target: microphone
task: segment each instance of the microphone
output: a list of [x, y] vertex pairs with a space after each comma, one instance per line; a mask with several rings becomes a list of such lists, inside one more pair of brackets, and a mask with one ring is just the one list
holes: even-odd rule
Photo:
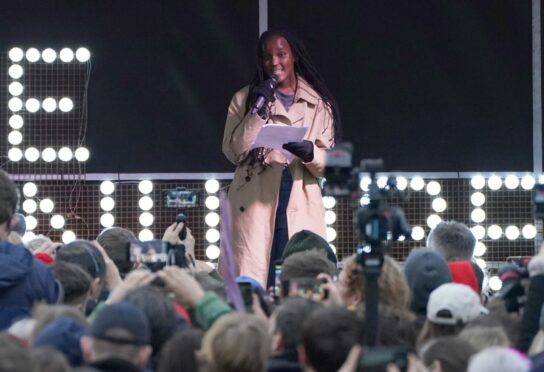
[[278, 82], [276, 75], [271, 75], [270, 78], [264, 81], [255, 89], [255, 93], [257, 97], [253, 104], [250, 112], [252, 115], [260, 111], [267, 102], [271, 100], [274, 91], [277, 86]]

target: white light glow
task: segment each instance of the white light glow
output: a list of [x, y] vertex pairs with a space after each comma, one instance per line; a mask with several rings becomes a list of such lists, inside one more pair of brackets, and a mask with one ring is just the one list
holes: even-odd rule
[[76, 240], [77, 239], [76, 235], [73, 231], [69, 230], [67, 230], [63, 232], [62, 236], [62, 240], [64, 244], [68, 244]]
[[533, 239], [536, 237], [537, 231], [534, 225], [528, 224], [522, 228], [522, 234], [525, 239]]
[[114, 216], [110, 213], [105, 213], [101, 215], [100, 220], [101, 225], [106, 228], [114, 226], [115, 220]]
[[8, 102], [8, 108], [13, 112], [17, 112], [21, 110], [23, 106], [23, 103], [21, 99], [17, 97], [12, 97]]
[[108, 212], [114, 209], [115, 205], [115, 203], [114, 199], [108, 196], [104, 197], [103, 197], [100, 202], [101, 209]]
[[41, 56], [43, 61], [47, 63], [51, 63], [55, 61], [57, 57], [57, 55], [56, 51], [50, 48], [46, 48], [48, 49], [43, 50]]
[[377, 184], [379, 188], [383, 188], [387, 185], [388, 177], [384, 176], [380, 176], [377, 180]]
[[500, 291], [502, 288], [502, 280], [497, 276], [492, 276], [489, 280], [489, 287], [494, 291]]
[[332, 196], [325, 196], [323, 197], [322, 198], [323, 204], [326, 209], [331, 209], [335, 207], [336, 203], [336, 199]]
[[26, 244], [32, 240], [36, 238], [36, 237], [35, 233], [31, 231], [28, 231], [23, 235], [22, 240], [24, 244]]
[[49, 113], [50, 113], [55, 111], [57, 107], [57, 103], [55, 99], [51, 97], [48, 97], [43, 100], [42, 104], [43, 110]]
[[13, 47], [15, 48], [11, 48], [8, 53], [9, 59], [13, 62], [20, 62], [24, 57], [24, 52], [21, 48], [17, 47]]
[[138, 236], [140, 241], [149, 241], [154, 239], [154, 235], [152, 231], [148, 229], [144, 229], [142, 230], [141, 230]]
[[470, 229], [476, 240], [479, 240], [484, 239], [486, 232], [485, 228], [481, 225], [477, 225], [475, 226], [474, 226]]
[[326, 239], [329, 243], [335, 240], [337, 236], [337, 233], [335, 229], [331, 227], [327, 227], [326, 230]]
[[51, 162], [55, 160], [57, 155], [55, 150], [49, 146], [42, 151], [42, 159], [46, 162]]
[[140, 214], [139, 221], [142, 226], [147, 227], [151, 226], [152, 225], [154, 221], [154, 215], [148, 212], [144, 212]]
[[59, 56], [60, 60], [65, 63], [72, 62], [74, 58], [74, 52], [69, 48], [64, 48], [60, 51]]
[[18, 145], [22, 143], [23, 137], [21, 132], [16, 130], [12, 130], [8, 135], [8, 142], [13, 145]]
[[521, 182], [521, 187], [525, 190], [532, 190], [535, 184], [535, 180], [533, 176], [529, 175], [526, 175], [522, 177]]
[[427, 193], [432, 196], [438, 195], [440, 193], [441, 189], [441, 188], [440, 184], [436, 181], [431, 181], [427, 184], [426, 189]]
[[364, 207], [370, 204], [370, 198], [368, 194], [364, 194], [360, 199], [360, 205]]
[[73, 102], [70, 98], [66, 97], [64, 97], [59, 100], [58, 105], [59, 110], [63, 112], [68, 112], [72, 110], [74, 106]]
[[15, 114], [10, 117], [9, 122], [10, 127], [17, 130], [22, 128], [24, 123], [23, 119], [21, 115]]
[[13, 82], [8, 85], [8, 89], [9, 93], [13, 96], [18, 96], [22, 94], [24, 90], [23, 86], [20, 82], [16, 81]]
[[80, 147], [75, 150], [75, 154], [74, 154], [77, 161], [82, 162], [87, 161], [89, 158], [90, 154], [88, 149], [84, 147]]
[[58, 215], [53, 215], [50, 220], [50, 225], [55, 229], [60, 229], [64, 227], [65, 221], [64, 217], [61, 215], [56, 214]]
[[432, 202], [432, 207], [434, 211], [440, 213], [445, 211], [447, 207], [447, 202], [442, 198], [435, 198]]
[[420, 191], [425, 187], [425, 183], [422, 177], [415, 177], [411, 179], [410, 184], [410, 188], [415, 191]]
[[40, 210], [44, 213], [50, 213], [53, 211], [54, 207], [54, 202], [50, 199], [47, 198], [40, 201], [39, 206]]
[[422, 240], [425, 236], [425, 232], [423, 228], [420, 226], [415, 226], [412, 228], [411, 235], [412, 239], [418, 241]]
[[40, 156], [40, 154], [39, 150], [34, 147], [30, 147], [26, 149], [24, 153], [25, 159], [30, 162], [34, 162], [38, 160]]
[[25, 197], [29, 198], [34, 197], [37, 193], [37, 186], [35, 183], [31, 182], [26, 182], [28, 183], [25, 183], [22, 190]]
[[487, 180], [488, 188], [495, 191], [498, 190], [502, 187], [502, 179], [499, 177], [495, 175], [493, 175]]
[[213, 194], [217, 192], [219, 190], [220, 186], [219, 182], [218, 181], [214, 179], [209, 179], [211, 180], [207, 180], [205, 184], [205, 189], [207, 193]]
[[396, 177], [397, 185], [398, 186], [396, 186], [398, 190], [403, 191], [408, 187], [408, 182], [406, 178], [402, 176], [398, 176], [400, 177]]
[[513, 225], [512, 225], [505, 227], [505, 235], [508, 240], [515, 240], [519, 238], [520, 236], [520, 231], [518, 227]]
[[479, 257], [483, 256], [486, 253], [487, 249], [486, 245], [485, 244], [481, 242], [477, 242], [475, 246], [474, 252], [474, 256]]
[[486, 218], [486, 214], [484, 210], [480, 208], [475, 208], [471, 213], [471, 220], [476, 223], [482, 223]]
[[366, 176], [361, 178], [360, 183], [359, 185], [361, 190], [366, 191], [370, 190], [369, 189], [369, 186], [371, 182], [371, 181], [370, 177]]
[[38, 49], [34, 48], [29, 48], [26, 52], [25, 56], [26, 56], [27, 61], [31, 62], [32, 63], [37, 62], [40, 58], [40, 53]]
[[475, 258], [475, 261], [479, 267], [483, 270], [484, 270], [487, 268], [487, 264], [486, 261], [480, 258]]
[[473, 177], [472, 178], [470, 182], [471, 182], [471, 186], [475, 189], [479, 190], [483, 188], [484, 187], [486, 182], [484, 177], [480, 175], [477, 175]]
[[471, 201], [472, 205], [477, 206], [475, 207], [480, 207], [484, 204], [486, 199], [484, 194], [478, 191], [479, 192], [474, 192], [471, 196]]
[[219, 224], [220, 220], [220, 215], [214, 212], [209, 212], [205, 217], [205, 222], [207, 226], [211, 227], [215, 227]]
[[337, 254], [337, 250], [335, 245], [331, 244], [329, 244], [329, 246], [335, 255]]
[[514, 175], [509, 175], [505, 177], [504, 183], [506, 188], [511, 190], [515, 189], [519, 186], [520, 182], [518, 177]]
[[40, 108], [40, 101], [35, 98], [28, 98], [25, 103], [25, 107], [28, 112], [33, 113], [37, 112]]
[[21, 66], [17, 64], [13, 64], [15, 65], [11, 65], [8, 69], [8, 75], [13, 79], [18, 79], [23, 76], [23, 74], [24, 70], [23, 70], [22, 66]]
[[90, 53], [88, 49], [84, 47], [81, 47], [77, 49], [75, 54], [76, 58], [79, 62], [87, 62], [90, 58]]
[[106, 180], [107, 181], [103, 181], [100, 185], [100, 192], [105, 195], [111, 195], [115, 190], [115, 185], [112, 181]]
[[33, 230], [37, 227], [38, 223], [37, 219], [33, 216], [25, 216], [25, 218], [26, 226], [27, 230]]
[[73, 157], [73, 153], [71, 149], [67, 147], [61, 147], [58, 152], [58, 156], [60, 160], [65, 162], [70, 161]]
[[37, 204], [35, 200], [31, 199], [27, 199], [22, 203], [22, 207], [25, 212], [25, 213], [30, 214], [34, 213], [37, 209]]
[[217, 259], [218, 258], [220, 254], [220, 250], [218, 246], [216, 245], [209, 245], [206, 249], [206, 255], [208, 259], [213, 260]]
[[497, 225], [492, 225], [488, 227], [487, 234], [489, 237], [490, 238], [494, 240], [500, 239], [502, 237], [503, 231], [501, 227]]
[[211, 195], [212, 196], [208, 196], [205, 200], [205, 205], [207, 209], [211, 210], [215, 210], [219, 207], [220, 201], [219, 203], [219, 199], [217, 196]]
[[152, 192], [153, 190], [153, 184], [151, 181], [147, 180], [144, 180], [140, 182], [138, 186], [139, 191], [143, 194], [148, 194]]
[[330, 225], [335, 223], [336, 219], [336, 214], [335, 212], [331, 210], [327, 210], [325, 213], [325, 221], [327, 225]]
[[153, 204], [153, 200], [147, 195], [142, 197], [139, 200], [139, 207], [141, 210], [148, 211], [153, 208], [154, 202]]
[[14, 147], [8, 151], [8, 158], [11, 162], [12, 161], [16, 162], [21, 160], [23, 156], [23, 153], [21, 149]]
[[220, 238], [220, 234], [218, 230], [216, 229], [208, 229], [206, 232], [205, 237], [207, 242], [212, 244], [218, 242]]
[[439, 215], [433, 214], [431, 215], [429, 215], [427, 219], [427, 225], [428, 225], [430, 229], [432, 229], [437, 226], [441, 221], [442, 223], [442, 219]]

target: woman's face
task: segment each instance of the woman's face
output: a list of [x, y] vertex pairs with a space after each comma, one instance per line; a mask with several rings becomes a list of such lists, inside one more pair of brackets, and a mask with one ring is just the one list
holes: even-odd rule
[[294, 66], [295, 58], [293, 55], [291, 48], [286, 39], [277, 35], [273, 35], [265, 41], [262, 53], [262, 66], [265, 73], [269, 76], [273, 74], [277, 76], [278, 80], [278, 86], [283, 86], [290, 85], [290, 83], [295, 82], [295, 70]]

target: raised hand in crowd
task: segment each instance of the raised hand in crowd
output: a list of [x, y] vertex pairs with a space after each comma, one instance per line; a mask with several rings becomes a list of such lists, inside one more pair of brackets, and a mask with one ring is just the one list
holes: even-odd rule
[[50, 242], [46, 242], [42, 245], [41, 245], [34, 250], [33, 253], [35, 255], [39, 253], [44, 253], [54, 258], [58, 249], [63, 245], [63, 244], [64, 243], [48, 241]]
[[109, 304], [119, 302], [123, 300], [128, 292], [134, 289], [145, 286], [151, 283], [156, 277], [154, 273], [148, 270], [142, 270], [136, 270], [129, 273], [126, 277], [124, 281], [111, 292], [106, 302]]
[[327, 295], [323, 298], [322, 302], [323, 302], [329, 305], [334, 305], [343, 306], [343, 301], [339, 289], [337, 285], [331, 277], [331, 276], [325, 273], [321, 273], [316, 277], [324, 282], [321, 284], [321, 288], [325, 291]]
[[173, 292], [175, 296], [176, 302], [185, 307], [193, 307], [202, 297], [203, 299], [205, 293], [201, 286], [187, 271], [175, 266], [167, 266], [161, 271], [157, 272], [157, 276], [163, 280], [167, 288]]
[[104, 260], [106, 269], [105, 270], [105, 276], [104, 280], [107, 287], [110, 291], [114, 289], [120, 285], [123, 281], [118, 268], [113, 261], [108, 255], [104, 249], [97, 241], [93, 241], [92, 243], [98, 250], [101, 254]]

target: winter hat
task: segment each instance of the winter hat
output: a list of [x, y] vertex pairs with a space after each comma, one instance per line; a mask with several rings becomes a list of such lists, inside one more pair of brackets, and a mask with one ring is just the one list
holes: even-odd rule
[[442, 284], [451, 282], [451, 277], [446, 260], [438, 253], [428, 248], [413, 249], [407, 258], [404, 267], [404, 273], [411, 291], [411, 310], [418, 314], [426, 314], [428, 300], [431, 292]]
[[285, 246], [281, 260], [283, 261], [292, 254], [315, 249], [323, 251], [327, 254], [327, 258], [336, 265], [337, 263], [337, 257], [326, 240], [319, 235], [308, 230], [302, 230], [292, 235]]
[[479, 288], [475, 273], [471, 262], [467, 260], [460, 261], [452, 261], [448, 263], [448, 265], [452, 278], [452, 282], [457, 283], [464, 284], [470, 287], [474, 290], [476, 294], [479, 294]]
[[427, 307], [427, 319], [433, 323], [447, 325], [455, 325], [460, 322], [465, 324], [477, 318], [482, 314], [486, 314], [490, 312], [481, 305], [479, 296], [468, 286], [464, 284], [452, 283], [446, 283], [434, 290], [429, 297], [429, 301]]
[[81, 337], [88, 334], [88, 330], [86, 326], [80, 322], [68, 317], [62, 317], [47, 324], [38, 334], [34, 342], [33, 347], [48, 346], [52, 347], [62, 353], [68, 360], [71, 366], [76, 366], [84, 365], [83, 355], [80, 346], [80, 341]]

